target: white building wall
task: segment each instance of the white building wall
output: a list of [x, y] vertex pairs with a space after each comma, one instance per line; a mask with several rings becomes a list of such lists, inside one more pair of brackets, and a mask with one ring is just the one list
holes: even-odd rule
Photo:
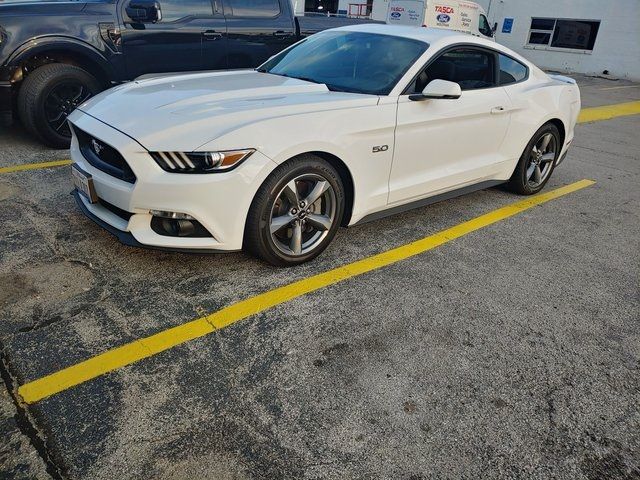
[[[607, 69], [612, 76], [636, 80], [640, 80], [640, 0], [475, 0], [486, 9], [491, 25], [494, 21], [498, 23], [496, 41], [516, 51], [540, 67], [553, 70], [593, 74], [601, 74]], [[555, 50], [544, 46], [527, 46], [531, 17], [538, 17], [601, 21], [593, 51], [588, 53]], [[505, 17], [514, 18], [512, 33], [502, 33], [503, 21]]]

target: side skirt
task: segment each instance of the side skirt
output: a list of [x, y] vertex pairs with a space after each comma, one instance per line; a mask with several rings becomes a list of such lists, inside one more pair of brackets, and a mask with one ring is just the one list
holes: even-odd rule
[[418, 200], [367, 215], [351, 226], [359, 225], [417, 208], [429, 205], [477, 191], [490, 188], [507, 182], [503, 180], [493, 180], [482, 182], [464, 187], [440, 194]]

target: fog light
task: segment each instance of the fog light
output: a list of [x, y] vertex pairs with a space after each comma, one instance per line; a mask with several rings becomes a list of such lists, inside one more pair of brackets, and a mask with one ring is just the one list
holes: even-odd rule
[[192, 221], [188, 220], [184, 220], [162, 219], [162, 227], [169, 235], [174, 236], [182, 237], [192, 235], [195, 231], [195, 227]]
[[159, 217], [164, 218], [178, 220], [195, 220], [195, 218], [187, 214], [178, 212], [174, 212], [157, 210], [150, 210], [150, 214], [155, 217]]
[[156, 233], [163, 236], [178, 237], [211, 238], [213, 237], [209, 231], [199, 222], [195, 218], [183, 213], [151, 210], [150, 212], [153, 216], [151, 220], [151, 229]]

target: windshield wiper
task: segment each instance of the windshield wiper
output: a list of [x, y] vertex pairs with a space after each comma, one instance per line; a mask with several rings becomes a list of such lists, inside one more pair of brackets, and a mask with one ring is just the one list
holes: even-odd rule
[[255, 70], [261, 73], [268, 73], [274, 75], [282, 76], [288, 78], [297, 79], [317, 84], [322, 84], [326, 86], [328, 90], [337, 92], [358, 93], [363, 93], [349, 89], [338, 87], [334, 85], [319, 81], [312, 78], [301, 76], [295, 76], [282, 73], [277, 73], [269, 71], [265, 69], [257, 69]]
[[331, 91], [340, 92], [352, 93], [356, 93], [360, 94], [361, 93], [366, 93], [352, 89], [340, 87], [334, 85], [328, 84], [326, 84], [327, 88]]
[[[314, 83], [319, 84], [324, 84], [324, 83], [308, 77], [297, 76], [285, 74], [283, 73], [274, 73], [277, 75], [283, 76], [288, 78], [297, 79]], [[272, 73], [274, 72], [269, 72]]]

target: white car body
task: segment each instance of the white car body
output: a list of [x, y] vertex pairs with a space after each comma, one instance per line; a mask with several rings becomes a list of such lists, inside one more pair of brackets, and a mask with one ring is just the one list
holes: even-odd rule
[[[279, 164], [309, 151], [343, 164], [352, 184], [350, 210], [345, 213], [348, 226], [411, 205], [426, 203], [439, 196], [508, 180], [532, 135], [544, 124], [553, 119], [564, 133], [558, 164], [572, 141], [580, 106], [579, 88], [570, 79], [552, 78], [519, 55], [492, 41], [442, 30], [382, 25], [358, 25], [339, 29], [408, 37], [428, 42], [430, 46], [390, 92], [385, 96], [329, 91], [325, 85], [248, 70], [186, 74], [145, 79], [118, 86], [87, 101], [68, 118], [72, 125], [119, 151], [136, 176], [135, 183], [126, 183], [93, 166], [82, 156], [75, 134], [71, 146], [72, 160], [92, 177], [98, 197], [116, 207], [111, 209], [78, 196], [85, 212], [122, 239], [125, 234], [142, 246], [223, 251], [241, 250], [247, 213], [259, 187]], [[528, 79], [515, 84], [462, 92], [460, 99], [412, 102], [403, 91], [427, 61], [443, 49], [458, 44], [479, 46], [505, 53], [528, 67]], [[257, 151], [235, 169], [226, 173], [183, 175], [168, 172], [159, 167], [148, 152], [224, 151], [249, 147]], [[195, 218], [213, 235], [207, 238], [171, 237], [157, 234], [150, 226], [152, 210], [182, 212]]]

